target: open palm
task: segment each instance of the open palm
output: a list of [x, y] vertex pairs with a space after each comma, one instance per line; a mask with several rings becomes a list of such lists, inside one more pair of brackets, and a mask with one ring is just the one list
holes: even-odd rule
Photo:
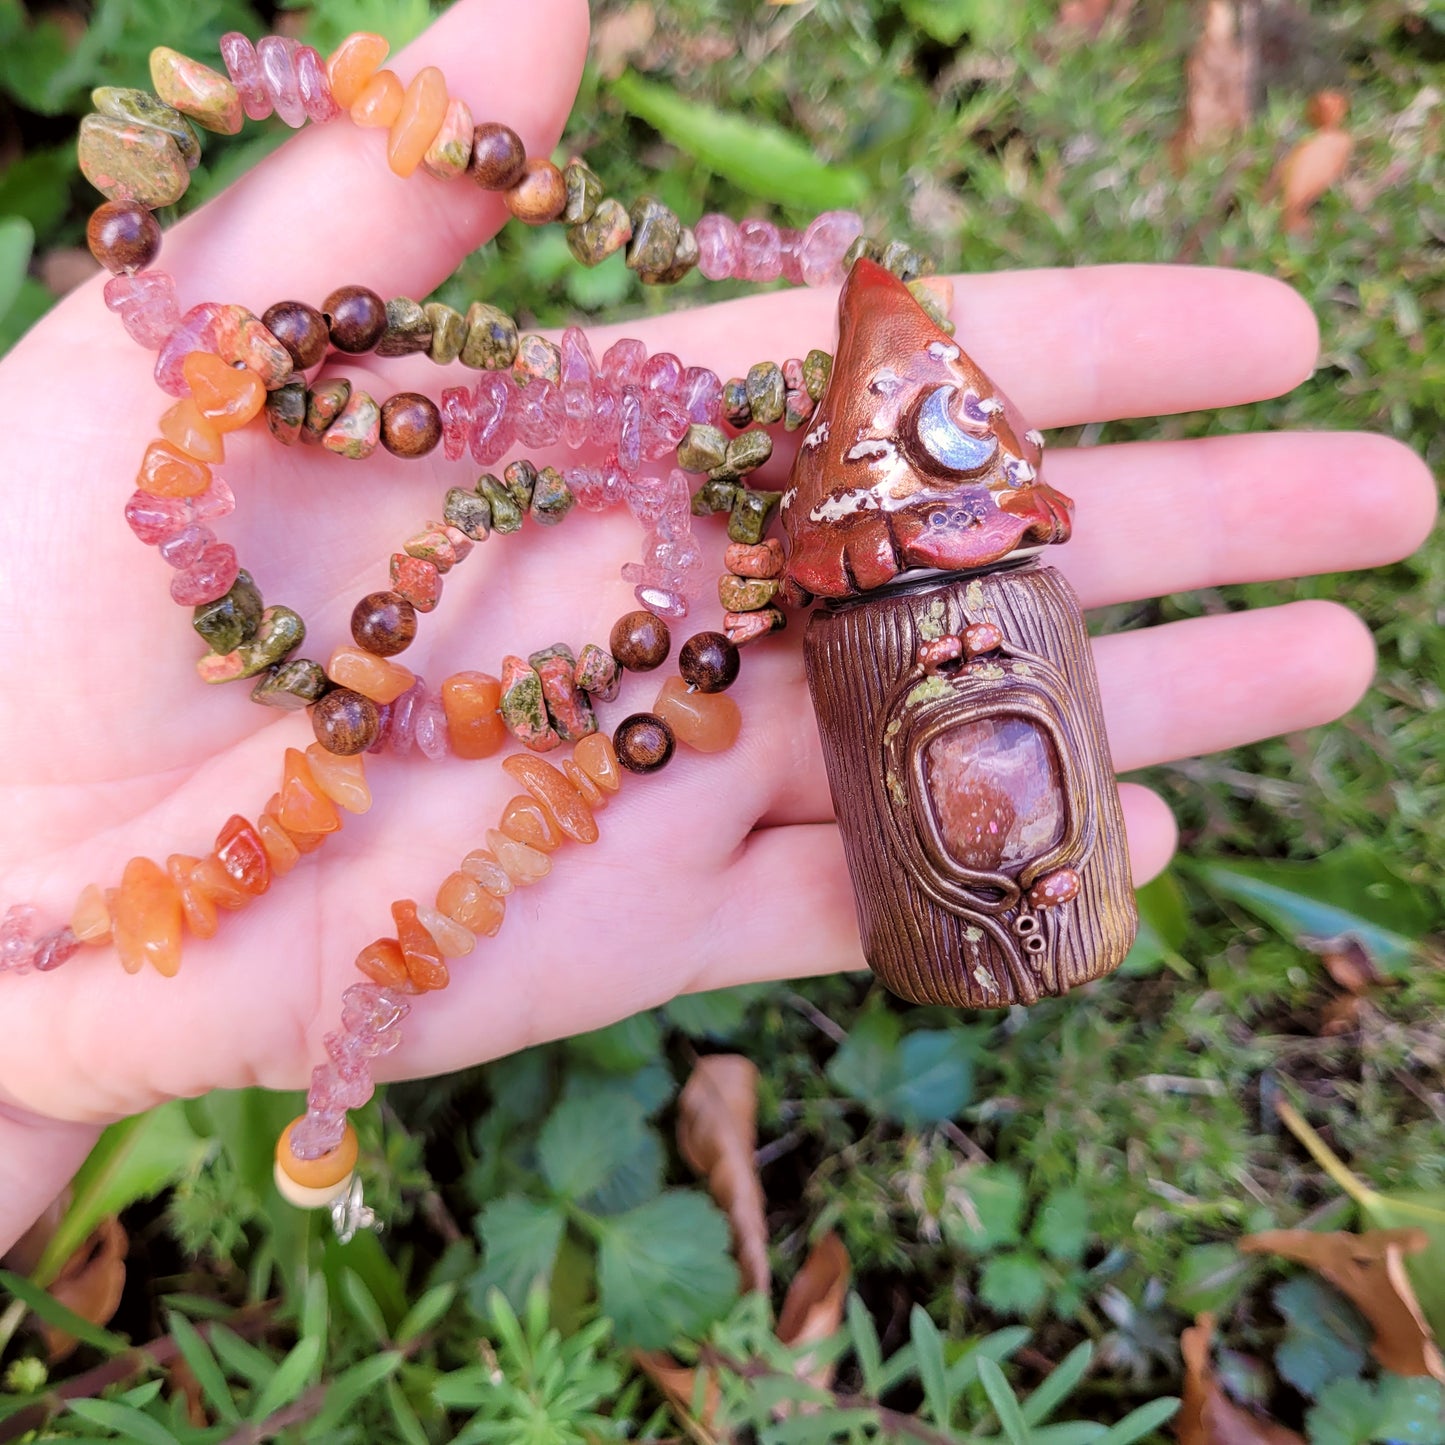
[[[72, 295], [5, 360], [0, 377], [7, 469], [0, 491], [0, 648], [8, 684], [0, 701], [0, 902], [33, 898], [62, 915], [84, 882], [114, 883], [129, 855], [203, 852], [232, 811], [254, 817], [277, 783], [282, 748], [310, 740], [306, 719], [249, 706], [241, 688], [203, 688], [192, 671], [197, 639], [167, 593], [168, 569], [132, 537], [119, 512], [162, 408], [147, 359], [103, 310], [97, 280]], [[862, 965], [853, 910], [802, 673], [798, 629], [745, 655], [742, 740], [723, 756], [681, 756], [660, 778], [631, 780], [601, 819], [601, 842], [560, 852], [547, 883], [514, 898], [503, 932], [454, 967], [452, 988], [414, 1009], [390, 1074], [435, 1073], [608, 1022], [684, 991]], [[426, 900], [517, 789], [495, 765], [385, 758], [369, 768], [376, 805], [209, 943], [191, 942], [180, 976], [125, 975], [109, 952], [84, 953], [56, 973], [0, 981], [0, 1253], [57, 1192], [105, 1122], [169, 1097], [245, 1085], [299, 1087], [318, 1060], [359, 945], [388, 930], [391, 897]], [[1055, 558], [1091, 607], [1199, 587], [1380, 564], [1412, 550], [1431, 523], [1434, 490], [1420, 461], [1395, 443], [1371, 436], [1291, 434], [1053, 452], [1048, 479], [1077, 500], [1076, 539]], [[1223, 406], [1275, 395], [1307, 377], [1315, 360], [1315, 322], [1294, 292], [1261, 277], [1202, 269], [1126, 267], [957, 278], [959, 339], [1041, 428]], [[506, 219], [497, 198], [465, 184], [390, 175], [381, 136], [341, 124], [304, 133], [168, 235], [164, 257], [186, 305], [213, 298], [253, 308], [358, 282], [387, 295], [424, 295]], [[1352, 614], [1326, 603], [1303, 603], [1104, 638], [1096, 649], [1115, 762], [1124, 771], [1319, 723], [1350, 707], [1372, 675], [1371, 640]], [[259, 425], [229, 440], [225, 473], [239, 500], [224, 529], [269, 600], [300, 610], [312, 631], [305, 652], [324, 661], [360, 595], [386, 584], [386, 556], [471, 475], [442, 459], [352, 461], [274, 444]], [[558, 530], [492, 538], [448, 578], [446, 596], [403, 661], [432, 680], [554, 643], [600, 641], [631, 599], [617, 568], [638, 553], [638, 528], [624, 516], [575, 514]], [[398, 59], [403, 78], [434, 62], [478, 116], [507, 120], [538, 155], [558, 140], [587, 44], [582, 0], [463, 0]], [[832, 342], [834, 294], [800, 292], [714, 306], [624, 328], [720, 375]], [[1136, 877], [1155, 874], [1173, 849], [1173, 821], [1155, 794], [1127, 785], [1123, 795]], [[438, 369], [415, 359], [332, 366], [378, 395], [409, 387], [439, 394]], [[613, 715], [649, 705], [660, 678], [630, 678]], [[696, 625], [716, 625], [715, 603], [703, 602]]]

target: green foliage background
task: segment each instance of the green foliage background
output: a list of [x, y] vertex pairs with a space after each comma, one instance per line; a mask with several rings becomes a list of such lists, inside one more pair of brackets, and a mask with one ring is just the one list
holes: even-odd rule
[[[1352, 1211], [1280, 1127], [1274, 1103], [1290, 1097], [1378, 1189], [1445, 1204], [1445, 1096], [1440, 1088], [1445, 785], [1445, 548], [1438, 533], [1414, 559], [1377, 573], [1211, 590], [1114, 610], [1100, 625], [1135, 626], [1302, 597], [1336, 597], [1362, 612], [1381, 648], [1379, 684], [1351, 717], [1326, 729], [1151, 773], [1183, 819], [1182, 861], [1144, 894], [1144, 938], [1122, 974], [1067, 1000], [996, 1018], [901, 1007], [852, 977], [688, 999], [596, 1034], [423, 1086], [396, 1086], [362, 1117], [368, 1195], [388, 1227], [342, 1248], [275, 1200], [265, 1153], [297, 1101], [248, 1093], [172, 1107], [112, 1132], [80, 1189], [71, 1234], [127, 1202], [133, 1279], [111, 1335], [90, 1339], [76, 1371], [119, 1359], [114, 1332], [173, 1340], [218, 1427], [199, 1433], [155, 1369], [98, 1399], [103, 1376], [51, 1427], [72, 1435], [157, 1441], [224, 1438], [244, 1415], [268, 1438], [563, 1440], [677, 1432], [625, 1348], [710, 1338], [723, 1355], [773, 1366], [729, 1382], [725, 1407], [772, 1439], [864, 1438], [917, 1427], [969, 1438], [1120, 1440], [1154, 1429], [1168, 1408], [1108, 1437], [1104, 1428], [1179, 1386], [1178, 1331], [1201, 1308], [1222, 1316], [1230, 1389], [1328, 1442], [1441, 1438], [1435, 1389], [1372, 1374], [1363, 1323], [1324, 1287], [1238, 1257], [1231, 1242], [1250, 1229], [1349, 1224]], [[650, 186], [686, 217], [714, 207], [805, 220], [810, 207], [859, 201], [876, 232], [909, 237], [957, 270], [1151, 260], [1246, 266], [1289, 279], [1316, 307], [1325, 341], [1320, 371], [1288, 398], [1223, 413], [1089, 427], [1064, 444], [1292, 427], [1384, 430], [1441, 464], [1445, 329], [1445, 209], [1441, 203], [1445, 14], [1437, 0], [1326, 0], [1282, 12], [1263, 105], [1243, 137], [1176, 174], [1168, 162], [1198, 10], [1169, 0], [1139, 0], [1093, 39], [1060, 30], [1051, 0], [823, 0], [786, 7], [668, 0], [621, 70], [589, 71], [564, 147], [583, 152], [619, 195]], [[51, 305], [55, 255], [80, 244], [90, 198], [74, 171], [73, 128], [95, 84], [143, 84], [153, 43], [212, 59], [220, 32], [285, 23], [325, 48], [358, 26], [404, 39], [427, 23], [426, 0], [327, 0], [278, 16], [245, 0], [111, 0], [35, 13], [0, 0], [0, 315], [7, 345]], [[775, 1267], [786, 1280], [822, 1230], [838, 1230], [857, 1271], [836, 1396], [811, 1416], [772, 1412], [808, 1389], [785, 1378], [762, 1303], [734, 1300], [723, 1219], [689, 1181], [670, 1144], [676, 1090], [696, 1052], [745, 1050], [763, 1070], [763, 1170]], [[579, 272], [558, 236], [504, 236], [463, 265], [442, 296], [493, 292], [542, 325], [701, 300], [699, 284], [644, 296], [619, 263]], [[1348, 90], [1356, 151], [1347, 182], [1321, 201], [1309, 236], [1287, 237], [1264, 194], [1273, 166], [1304, 130], [1304, 98], [1322, 83]], [[1334, 987], [1301, 939], [1346, 932], [1362, 937], [1389, 977], [1343, 1034], [1321, 1032]], [[33, 1424], [56, 1407], [45, 1367], [15, 1308], [0, 1319], [8, 1363], [0, 1420]], [[185, 205], [197, 204], [285, 138], [274, 123], [209, 146]], [[1044, 1424], [1059, 1405], [1081, 1425]]]

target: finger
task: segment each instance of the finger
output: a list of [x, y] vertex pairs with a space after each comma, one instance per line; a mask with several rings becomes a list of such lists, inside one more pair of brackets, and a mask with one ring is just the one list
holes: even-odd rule
[[100, 1129], [92, 1125], [55, 1122], [0, 1105], [0, 1256], [4, 1255], [68, 1184], [98, 1138]]
[[[1284, 433], [1061, 450], [1049, 456], [1049, 480], [1077, 501], [1075, 539], [1058, 553], [1058, 563], [1089, 608], [1212, 586], [1379, 566], [1407, 556], [1427, 537], [1437, 512], [1433, 475], [1414, 451], [1386, 437], [1359, 433]], [[1161, 525], [1161, 518], [1187, 518], [1185, 525]]]
[[[959, 343], [1013, 400], [1031, 425], [1045, 427], [1228, 406], [1284, 393], [1310, 376], [1318, 353], [1318, 330], [1313, 314], [1298, 293], [1275, 280], [1248, 272], [1198, 267], [1123, 265], [956, 276], [953, 314]], [[723, 377], [742, 375], [753, 362], [802, 355], [812, 346], [832, 350], [836, 334], [836, 291], [830, 288], [773, 293], [607, 329], [598, 338], [602, 347], [620, 335], [640, 335], [652, 350], [675, 351], [690, 365], [709, 365]]]
[[[388, 167], [386, 132], [358, 127], [344, 116], [325, 126], [308, 126], [227, 190], [177, 226], [167, 238], [163, 263], [176, 275], [184, 306], [206, 299], [238, 301], [259, 311], [278, 299], [296, 297], [316, 304], [339, 285], [357, 282], [386, 295], [425, 295], [509, 218], [499, 194], [480, 190], [468, 177], [443, 182], [421, 171], [400, 179]], [[463, 0], [387, 63], [405, 84], [426, 65], [441, 67], [452, 95], [470, 105], [476, 122], [499, 120], [519, 132], [530, 155], [548, 155], [556, 144], [573, 101], [586, 52], [588, 21], [584, 0], [532, 0], [521, 6], [502, 0]]]

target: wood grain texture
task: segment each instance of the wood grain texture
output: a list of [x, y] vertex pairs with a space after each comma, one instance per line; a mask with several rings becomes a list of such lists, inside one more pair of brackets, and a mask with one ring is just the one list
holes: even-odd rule
[[[982, 1008], [1008, 1006], [1063, 992], [1117, 968], [1134, 940], [1137, 920], [1123, 823], [1086, 630], [1073, 592], [1055, 569], [1030, 561], [1014, 567], [895, 589], [814, 611], [805, 638], [805, 660], [869, 964], [890, 989], [915, 1002]], [[1064, 814], [1062, 837], [1046, 853], [1002, 872], [982, 873], [960, 865], [947, 848], [928, 794], [926, 751], [929, 741], [979, 717], [1025, 717], [1051, 741], [1060, 764]], [[920, 643], [958, 632], [976, 622], [995, 622], [1005, 636], [1001, 653], [963, 665], [952, 675], [927, 676], [916, 660]], [[1025, 896], [1034, 880], [1058, 868], [1074, 868], [1083, 885], [1073, 902], [1035, 910]]]

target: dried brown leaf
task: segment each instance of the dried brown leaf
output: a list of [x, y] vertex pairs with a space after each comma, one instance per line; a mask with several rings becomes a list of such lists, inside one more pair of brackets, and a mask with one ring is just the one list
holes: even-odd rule
[[757, 1068], [746, 1057], [721, 1053], [700, 1058], [680, 1095], [677, 1134], [680, 1151], [694, 1171], [705, 1177], [711, 1193], [728, 1216], [744, 1289], [767, 1294], [771, 1283], [763, 1193], [756, 1165]]
[[1185, 114], [1176, 144], [1184, 155], [1224, 142], [1242, 131], [1249, 118], [1250, 103], [1251, 65], [1249, 50], [1241, 34], [1240, 19], [1235, 0], [1206, 0], [1202, 31], [1185, 64]]
[[1311, 946], [1311, 951], [1317, 955], [1332, 980], [1352, 995], [1364, 995], [1381, 981], [1381, 975], [1367, 951], [1358, 940], [1350, 937], [1343, 937], [1324, 941]]
[[1241, 1252], [1274, 1254], [1308, 1266], [1350, 1299], [1376, 1331], [1371, 1350], [1381, 1367], [1403, 1376], [1431, 1376], [1445, 1382], [1445, 1365], [1404, 1268], [1404, 1257], [1427, 1248], [1428, 1236], [1420, 1229], [1371, 1230], [1360, 1234], [1344, 1232], [1317, 1233], [1305, 1230], [1269, 1231], [1247, 1237], [1240, 1242]]
[[1277, 176], [1286, 230], [1297, 233], [1307, 230], [1309, 225], [1307, 211], [1342, 177], [1353, 148], [1353, 138], [1342, 129], [1329, 128], [1315, 132], [1295, 144], [1278, 167]]
[[665, 1396], [694, 1439], [707, 1445], [722, 1439], [715, 1433], [714, 1425], [721, 1392], [714, 1369], [705, 1368], [706, 1379], [699, 1414], [693, 1414], [698, 1369], [681, 1364], [668, 1353], [657, 1351], [633, 1351], [634, 1362]]
[[[104, 1220], [62, 1268], [48, 1291], [55, 1299], [86, 1320], [103, 1327], [111, 1320], [121, 1300], [126, 1276], [124, 1261], [128, 1250], [128, 1237], [117, 1216], [111, 1216]], [[61, 1362], [76, 1348], [77, 1342], [74, 1337], [42, 1321], [41, 1326], [51, 1365]]]
[[1185, 1371], [1181, 1406], [1175, 1424], [1179, 1445], [1305, 1445], [1303, 1438], [1295, 1432], [1255, 1416], [1229, 1399], [1214, 1374], [1211, 1355], [1214, 1321], [1210, 1314], [1200, 1314], [1194, 1326], [1183, 1330], [1180, 1342]]
[[1361, 998], [1348, 994], [1333, 998], [1325, 1006], [1322, 1012], [1319, 1033], [1321, 1037], [1331, 1037], [1355, 1032], [1359, 1027], [1363, 1002]]
[[592, 30], [593, 55], [599, 72], [604, 79], [616, 79], [635, 60], [646, 52], [656, 32], [656, 16], [652, 5], [644, 0], [639, 0], [626, 8], [609, 14], [597, 21]]
[[[793, 1348], [814, 1344], [830, 1338], [841, 1327], [851, 1275], [851, 1262], [845, 1246], [836, 1234], [830, 1232], [819, 1240], [789, 1287], [776, 1328], [777, 1336], [783, 1344]], [[834, 1371], [832, 1363], [815, 1364], [812, 1356], [806, 1354], [799, 1357], [798, 1374], [819, 1389], [831, 1387]]]

